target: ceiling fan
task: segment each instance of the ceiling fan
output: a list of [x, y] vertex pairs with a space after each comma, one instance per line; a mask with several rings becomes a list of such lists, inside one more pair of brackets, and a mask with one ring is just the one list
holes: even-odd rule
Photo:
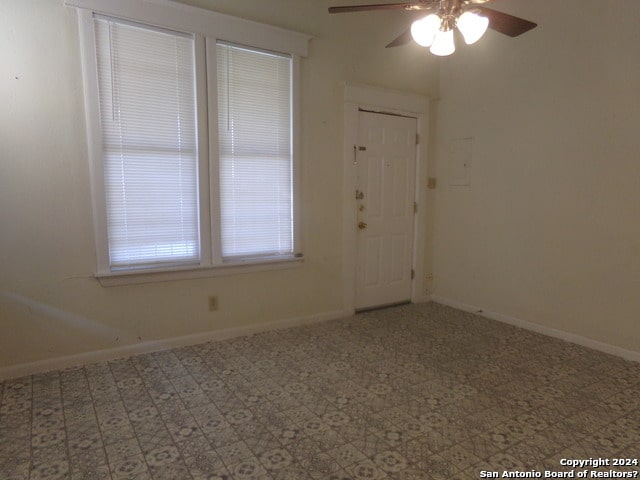
[[492, 0], [415, 0], [407, 3], [394, 3], [342, 6], [330, 7], [328, 13], [339, 13], [384, 10], [402, 10], [410, 12], [425, 12], [429, 14], [415, 20], [409, 28], [388, 44], [386, 48], [395, 47], [407, 44], [412, 40], [424, 47], [429, 47], [433, 55], [446, 56], [455, 52], [454, 29], [459, 30], [467, 44], [473, 44], [482, 37], [488, 28], [511, 37], [516, 37], [536, 27], [536, 23], [488, 8], [482, 5]]

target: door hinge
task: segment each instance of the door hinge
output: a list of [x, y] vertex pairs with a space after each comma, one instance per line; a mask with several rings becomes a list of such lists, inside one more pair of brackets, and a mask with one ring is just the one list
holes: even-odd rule
[[358, 146], [358, 150], [361, 151], [365, 151], [367, 150], [366, 146]]
[[416, 134], [416, 144], [417, 146], [420, 142], [420, 138], [419, 134]]
[[411, 279], [414, 279], [415, 277], [415, 270], [413, 269], [411, 269]]
[[418, 206], [417, 202], [414, 202], [413, 205], [413, 209], [414, 213], [417, 213], [418, 209]]

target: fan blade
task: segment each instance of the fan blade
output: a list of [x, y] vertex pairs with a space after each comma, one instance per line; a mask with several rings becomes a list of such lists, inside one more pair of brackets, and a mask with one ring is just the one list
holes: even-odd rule
[[392, 41], [388, 44], [387, 44], [385, 48], [389, 48], [406, 45], [407, 44], [412, 41], [413, 37], [412, 39], [411, 29], [410, 28], [406, 30]]
[[403, 10], [407, 11], [416, 10], [421, 10], [427, 6], [417, 3], [391, 3], [389, 4], [375, 4], [351, 6], [343, 6], [329, 7], [329, 13], [340, 13], [364, 11], [385, 10]]
[[489, 19], [489, 28], [511, 37], [516, 37], [536, 27], [537, 24], [521, 18], [510, 15], [505, 13], [490, 9], [486, 7], [479, 6], [474, 8], [480, 9], [480, 12]]

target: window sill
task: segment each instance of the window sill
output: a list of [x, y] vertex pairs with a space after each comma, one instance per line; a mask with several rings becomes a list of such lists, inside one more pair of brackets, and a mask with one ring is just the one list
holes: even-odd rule
[[298, 266], [304, 261], [304, 257], [296, 257], [292, 257], [230, 262], [221, 265], [211, 266], [196, 266], [178, 267], [152, 271], [150, 270], [124, 271], [101, 273], [95, 275], [101, 286], [106, 287], [137, 284], [141, 284], [222, 276], [294, 268]]

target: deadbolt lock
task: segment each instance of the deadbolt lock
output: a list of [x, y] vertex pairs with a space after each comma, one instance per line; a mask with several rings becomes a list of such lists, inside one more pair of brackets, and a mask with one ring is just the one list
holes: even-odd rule
[[367, 228], [367, 224], [366, 223], [361, 221], [361, 222], [358, 223], [358, 227], [361, 231], [362, 230]]

